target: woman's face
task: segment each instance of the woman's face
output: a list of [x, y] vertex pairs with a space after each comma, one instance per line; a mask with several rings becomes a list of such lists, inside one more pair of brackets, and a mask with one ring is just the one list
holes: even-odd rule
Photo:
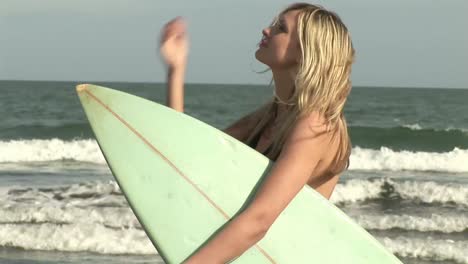
[[273, 69], [282, 70], [288, 70], [297, 66], [300, 56], [300, 49], [297, 31], [297, 18], [299, 11], [297, 10], [292, 10], [279, 16], [278, 20], [272, 25], [262, 31], [263, 37], [259, 43], [259, 47], [254, 56], [261, 62]]

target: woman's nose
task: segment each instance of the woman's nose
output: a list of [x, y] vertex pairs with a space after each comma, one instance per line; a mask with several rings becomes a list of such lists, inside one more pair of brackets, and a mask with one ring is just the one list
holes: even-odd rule
[[266, 37], [269, 36], [270, 32], [270, 28], [269, 27], [262, 30], [262, 34]]

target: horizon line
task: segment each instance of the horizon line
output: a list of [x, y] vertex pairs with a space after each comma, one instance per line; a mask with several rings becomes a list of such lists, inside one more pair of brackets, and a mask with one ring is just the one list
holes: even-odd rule
[[[63, 82], [86, 83], [91, 83], [95, 82], [108, 83], [117, 83], [140, 84], [164, 84], [167, 82], [149, 81], [115, 81], [93, 80], [35, 80], [31, 79], [25, 80], [3, 79], [0, 79], [0, 82]], [[384, 88], [382, 89], [389, 88], [403, 88], [426, 89], [455, 89], [459, 90], [468, 89], [468, 87], [433, 87], [411, 86], [392, 86], [370, 85], [353, 85], [353, 87], [360, 88]], [[185, 84], [192, 85], [230, 85], [253, 86], [268, 86], [268, 84], [248, 83], [215, 83], [193, 82], [185, 82]]]

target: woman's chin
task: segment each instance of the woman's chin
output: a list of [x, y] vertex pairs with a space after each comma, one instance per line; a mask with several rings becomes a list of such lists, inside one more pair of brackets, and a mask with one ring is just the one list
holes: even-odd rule
[[262, 52], [260, 47], [255, 53], [255, 58], [260, 62], [266, 65], [267, 66], [269, 66], [264, 59], [264, 54], [263, 56]]

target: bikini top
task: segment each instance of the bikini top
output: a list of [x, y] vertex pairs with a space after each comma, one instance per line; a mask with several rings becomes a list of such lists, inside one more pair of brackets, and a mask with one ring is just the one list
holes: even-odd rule
[[[256, 149], [257, 146], [259, 142], [260, 138], [264, 131], [264, 129], [263, 129], [258, 133], [257, 134], [249, 144], [248, 144], [251, 148]], [[273, 145], [271, 143], [269, 146], [262, 154], [266, 156], [267, 153], [271, 151]], [[277, 161], [276, 160], [278, 156], [274, 157], [273, 161]]]
[[[266, 127], [266, 126], [261, 130], [257, 134], [249, 144], [250, 147], [254, 149], [256, 149], [256, 148], [263, 133]], [[269, 146], [262, 154], [266, 156], [267, 153], [271, 151], [272, 145], [271, 143]], [[274, 157], [273, 161], [276, 161], [277, 157], [278, 156]], [[275, 107], [275, 114], [276, 116], [277, 107]]]
[[[262, 130], [258, 133], [257, 134], [249, 144], [250, 147], [254, 149], [256, 149], [256, 148], [258, 144], [262, 134], [263, 134], [263, 130]], [[272, 146], [271, 144], [262, 154], [264, 154], [264, 155], [269, 152]]]

